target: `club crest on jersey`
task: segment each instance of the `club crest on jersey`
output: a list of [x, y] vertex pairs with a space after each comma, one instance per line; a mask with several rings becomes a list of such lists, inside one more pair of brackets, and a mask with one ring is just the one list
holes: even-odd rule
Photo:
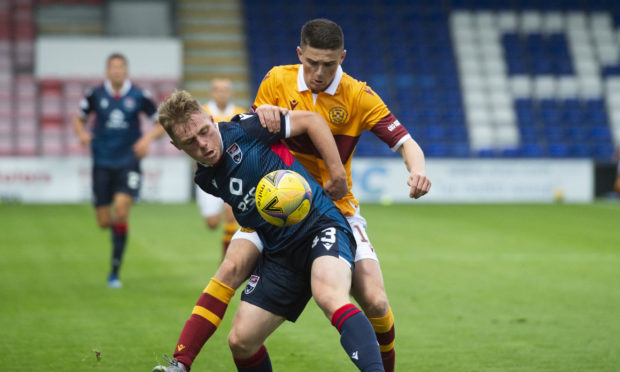
[[329, 112], [329, 117], [331, 122], [335, 125], [341, 125], [345, 124], [347, 119], [348, 115], [347, 111], [342, 107], [338, 106], [334, 106], [336, 107], [331, 108]]
[[259, 276], [255, 275], [251, 275], [246, 286], [245, 291], [244, 289], [245, 294], [249, 294], [254, 291], [258, 282], [260, 278]]
[[238, 164], [241, 162], [242, 158], [242, 152], [240, 147], [235, 143], [233, 143], [226, 151], [231, 157], [234, 162]]
[[105, 109], [109, 106], [109, 102], [107, 98], [102, 98], [100, 101], [100, 105], [101, 109]]
[[128, 97], [123, 100], [123, 103], [126, 109], [132, 111], [130, 110], [134, 110], [136, 106], [136, 102], [134, 98], [130, 97]]

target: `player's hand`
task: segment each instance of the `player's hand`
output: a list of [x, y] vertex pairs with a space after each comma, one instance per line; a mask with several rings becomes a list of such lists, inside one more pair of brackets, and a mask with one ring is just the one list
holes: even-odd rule
[[323, 187], [324, 189], [332, 200], [339, 200], [346, 196], [349, 190], [347, 180], [345, 176], [341, 178], [333, 179], [328, 180]]
[[142, 159], [143, 158], [148, 154], [149, 150], [150, 141], [146, 138], [142, 136], [133, 146], [133, 150], [135, 154], [138, 159]]
[[268, 129], [269, 132], [274, 133], [278, 133], [281, 128], [281, 120], [280, 115], [286, 115], [289, 110], [287, 109], [272, 105], [260, 105], [255, 111], [259, 118], [260, 122], [263, 127]]
[[425, 174], [414, 171], [412, 171], [409, 176], [407, 183], [410, 187], [409, 197], [412, 198], [417, 199], [426, 194], [427, 194], [430, 189], [431, 185], [431, 181], [427, 178]]
[[80, 144], [84, 147], [87, 147], [90, 143], [92, 139], [92, 134], [86, 131], [84, 131], [78, 135]]

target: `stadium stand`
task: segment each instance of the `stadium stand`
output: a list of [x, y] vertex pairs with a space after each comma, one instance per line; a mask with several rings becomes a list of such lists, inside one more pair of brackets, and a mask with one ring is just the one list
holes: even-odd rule
[[[297, 63], [294, 47], [299, 43], [298, 30], [307, 19], [326, 16], [343, 26], [348, 53], [342, 68], [356, 78], [367, 81], [415, 136], [429, 157], [533, 157], [609, 159], [620, 138], [620, 36], [618, 29], [620, 3], [606, 0], [528, 1], [447, 0], [395, 1], [345, 0], [334, 6], [332, 2], [300, 0], [293, 9], [283, 0], [276, 0], [268, 10], [256, 1], [244, 0], [252, 82], [254, 91], [270, 67], [277, 64]], [[388, 156], [392, 153], [369, 134], [361, 138], [358, 148], [359, 155]]]
[[[97, 0], [9, 0], [0, 2], [0, 156], [28, 156], [83, 155], [88, 154], [88, 150], [81, 147], [72, 130], [72, 120], [86, 89], [101, 82], [101, 77], [95, 79], [82, 77], [39, 79], [34, 76], [34, 44], [37, 36], [102, 36], [104, 32], [105, 1]], [[153, 78], [135, 82], [148, 88], [158, 101], [179, 86], [179, 82], [168, 79]], [[165, 143], [155, 143], [151, 153], [158, 155], [179, 155], [178, 151], [174, 150]]]
[[[283, 0], [274, 0], [269, 4], [248, 0], [241, 1], [243, 13], [225, 1], [211, 0], [207, 3], [183, 0], [176, 3], [177, 34], [186, 44], [185, 87], [199, 95], [208, 88], [207, 82], [220, 62], [231, 69], [242, 98], [250, 100], [267, 70], [273, 65], [298, 63], [295, 51], [301, 25], [312, 17], [329, 17], [343, 26], [348, 53], [343, 66], [346, 72], [369, 83], [420, 143], [429, 157], [586, 158], [607, 161], [620, 141], [620, 2], [609, 0], [552, 0], [548, 1], [434, 0], [404, 1], [343, 0], [339, 2], [300, 0], [293, 6]], [[38, 35], [105, 35], [105, 1], [100, 0], [10, 0], [0, 2], [0, 155], [53, 155], [85, 153], [71, 133], [71, 119], [85, 88], [97, 82], [81, 78], [39, 80], [33, 75], [34, 43]], [[358, 144], [358, 154], [366, 156], [396, 156], [373, 136], [364, 134]], [[159, 99], [179, 85], [177, 81], [146, 79], [135, 82], [147, 88]], [[250, 87], [243, 81], [247, 75], [236, 62], [244, 60], [248, 60]], [[247, 52], [238, 51], [244, 44], [238, 32], [245, 32]], [[172, 151], [165, 146], [155, 151], [164, 154]], [[213, 14], [219, 19], [205, 19]]]

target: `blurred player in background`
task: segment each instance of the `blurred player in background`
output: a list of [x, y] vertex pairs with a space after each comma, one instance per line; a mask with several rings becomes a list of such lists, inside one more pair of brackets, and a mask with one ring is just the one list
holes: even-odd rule
[[[314, 19], [306, 23], [301, 30], [301, 39], [296, 51], [301, 64], [274, 67], [265, 76], [259, 88], [253, 107], [260, 116], [262, 124], [273, 130], [277, 130], [279, 115], [290, 110], [307, 110], [321, 114], [328, 123], [336, 141], [347, 174], [349, 191], [352, 187], [351, 162], [356, 145], [363, 131], [370, 131], [403, 157], [408, 173], [409, 197], [417, 199], [429, 191], [431, 184], [425, 173], [425, 158], [422, 150], [405, 128], [389, 110], [379, 96], [368, 86], [343, 72], [341, 65], [345, 57], [344, 36], [339, 25], [327, 19]], [[394, 318], [388, 302], [378, 258], [366, 232], [366, 221], [360, 214], [359, 203], [350, 190], [347, 195], [336, 203], [353, 229], [358, 247], [355, 259], [355, 267], [353, 279], [353, 294], [373, 326], [382, 354], [385, 372], [394, 371], [395, 357], [395, 339]], [[293, 154], [315, 178], [322, 185], [327, 181], [325, 164], [305, 135], [284, 140]]]
[[[342, 347], [361, 371], [376, 372], [383, 370], [380, 353], [371, 324], [356, 306], [349, 299], [355, 242], [350, 226], [329, 198], [338, 199], [347, 193], [346, 173], [339, 157], [335, 142], [323, 118], [316, 114], [305, 111], [296, 111], [280, 116], [280, 130], [272, 133], [262, 127], [256, 114], [236, 116], [232, 122], [215, 124], [213, 120], [187, 92], [181, 91], [171, 95], [159, 106], [159, 117], [174, 145], [199, 163], [194, 180], [202, 189], [222, 198], [234, 206], [234, 212], [241, 225], [252, 230], [258, 237], [257, 243], [262, 253], [238, 308], [228, 340], [238, 371], [271, 372], [272, 367], [264, 342], [285, 320], [295, 321], [312, 296], [340, 334]], [[308, 214], [303, 221], [291, 226], [278, 227], [267, 222], [260, 216], [254, 202], [254, 191], [261, 178], [273, 170], [291, 169], [305, 177], [312, 188], [312, 203]], [[293, 157], [280, 139], [305, 133], [325, 161], [328, 176], [324, 191]], [[219, 323], [235, 290], [212, 280], [193, 311], [198, 317]], [[172, 360], [169, 366], [158, 366], [152, 371], [183, 372], [190, 368], [185, 359]], [[187, 347], [181, 343], [177, 348], [182, 350]], [[186, 327], [183, 331], [196, 332]]]
[[[222, 213], [222, 208], [224, 208], [225, 223], [222, 236], [222, 258], [223, 258], [230, 243], [232, 236], [238, 228], [238, 224], [235, 220], [231, 207], [221, 199], [205, 192], [196, 185], [196, 198], [201, 214], [205, 221], [205, 225], [211, 230], [215, 230], [219, 226]], [[234, 116], [241, 113], [247, 112], [247, 110], [233, 104], [231, 100], [233, 94], [231, 80], [224, 78], [214, 78], [211, 84], [211, 98], [204, 107], [207, 112], [214, 117], [215, 122], [228, 122]]]
[[[82, 145], [91, 147], [93, 160], [92, 181], [96, 218], [100, 229], [111, 228], [112, 252], [111, 268], [108, 278], [108, 287], [118, 288], [123, 285], [118, 277], [128, 236], [128, 218], [131, 206], [138, 197], [141, 184], [141, 176], [140, 159], [148, 154], [150, 143], [165, 132], [157, 122], [157, 108], [149, 93], [133, 85], [128, 79], [128, 71], [127, 60], [123, 55], [115, 53], [107, 57], [106, 70], [106, 79], [103, 84], [88, 90], [80, 103], [80, 114], [74, 118], [74, 129]], [[143, 135], [141, 131], [139, 117], [140, 111], [150, 116], [154, 123], [154, 129]], [[96, 114], [95, 123], [92, 128], [86, 129], [87, 117], [92, 113]]]

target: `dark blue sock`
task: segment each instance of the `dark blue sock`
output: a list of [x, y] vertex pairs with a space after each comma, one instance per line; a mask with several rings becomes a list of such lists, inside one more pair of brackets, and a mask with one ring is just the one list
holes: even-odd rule
[[237, 371], [252, 372], [272, 372], [272, 368], [269, 356], [265, 346], [263, 345], [256, 354], [246, 359], [234, 359], [235, 364], [237, 367]]
[[374, 331], [370, 323], [364, 314], [353, 304], [348, 304], [343, 306], [334, 313], [332, 317], [332, 324], [337, 328], [341, 335], [341, 344], [354, 364], [363, 372], [384, 372], [383, 365], [379, 348]]
[[127, 239], [127, 235], [128, 225], [125, 223], [121, 224], [116, 224], [111, 228], [113, 248], [112, 253], [112, 273], [117, 276], [121, 265], [123, 256], [125, 249]]

